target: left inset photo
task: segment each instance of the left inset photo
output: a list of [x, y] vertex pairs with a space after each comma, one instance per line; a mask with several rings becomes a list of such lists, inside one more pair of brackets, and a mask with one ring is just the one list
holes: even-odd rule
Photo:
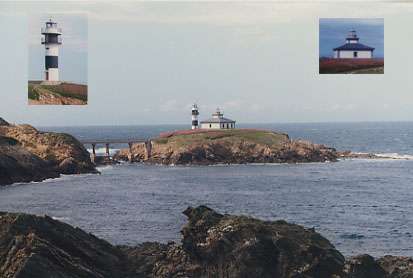
[[88, 101], [87, 71], [88, 65], [88, 20], [86, 14], [39, 14], [39, 15], [29, 15], [28, 44], [29, 42], [28, 81], [28, 105], [86, 105]]

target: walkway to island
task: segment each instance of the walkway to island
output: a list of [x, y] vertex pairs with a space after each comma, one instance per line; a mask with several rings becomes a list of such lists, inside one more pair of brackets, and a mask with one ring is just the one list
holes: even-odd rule
[[122, 138], [124, 139], [109, 139], [87, 140], [80, 140], [80, 142], [84, 145], [91, 145], [92, 147], [91, 159], [94, 164], [96, 161], [97, 156], [96, 151], [96, 146], [99, 145], [104, 145], [106, 149], [105, 150], [105, 156], [104, 154], [105, 159], [110, 160], [111, 160], [110, 149], [110, 145], [117, 144], [128, 144], [129, 148], [129, 161], [132, 161], [132, 145], [135, 144], [140, 143], [144, 143], [146, 148], [147, 148], [147, 153], [150, 154], [151, 144], [151, 139], [135, 138], [126, 138], [128, 139]]

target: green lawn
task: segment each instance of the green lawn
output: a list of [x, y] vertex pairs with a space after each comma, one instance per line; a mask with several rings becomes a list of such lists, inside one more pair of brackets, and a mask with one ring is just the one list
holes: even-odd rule
[[170, 137], [159, 138], [154, 141], [159, 144], [164, 144], [168, 143], [175, 144], [179, 146], [183, 146], [192, 144], [203, 143], [209, 143], [215, 141], [247, 141], [270, 146], [277, 145], [288, 140], [288, 136], [285, 134], [262, 130], [236, 129], [230, 130], [212, 130], [207, 132], [203, 132], [190, 134], [184, 134], [174, 135]]

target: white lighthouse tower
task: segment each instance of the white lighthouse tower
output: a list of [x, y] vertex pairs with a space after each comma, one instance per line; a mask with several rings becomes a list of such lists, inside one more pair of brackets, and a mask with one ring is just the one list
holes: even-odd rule
[[41, 43], [45, 45], [45, 81], [50, 84], [57, 83], [59, 82], [58, 55], [59, 57], [59, 45], [62, 44], [60, 35], [62, 34], [61, 29], [57, 27], [57, 23], [50, 20], [45, 23], [45, 27], [41, 28], [41, 34], [43, 35]]
[[197, 129], [199, 128], [198, 117], [199, 113], [198, 109], [197, 104], [193, 104], [192, 109], [192, 129]]

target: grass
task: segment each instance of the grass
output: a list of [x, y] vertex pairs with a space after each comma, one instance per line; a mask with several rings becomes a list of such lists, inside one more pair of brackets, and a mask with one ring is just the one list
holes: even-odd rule
[[59, 85], [40, 85], [40, 87], [44, 89], [60, 95], [64, 97], [66, 97], [78, 99], [87, 102], [88, 97], [87, 94], [87, 86], [83, 85], [79, 85], [66, 83], [63, 83]]
[[[384, 68], [384, 59], [380, 58], [366, 59], [342, 59], [324, 58], [320, 58], [319, 63], [319, 74], [329, 74], [352, 73], [383, 73], [383, 70], [380, 70], [380, 68]], [[370, 71], [366, 69], [371, 69]]]
[[64, 97], [81, 100], [82, 101], [87, 102], [88, 98], [87, 89], [87, 85], [76, 84], [70, 83], [64, 83], [57, 85], [42, 85], [40, 81], [29, 81], [28, 86], [28, 95], [29, 99], [34, 100], [39, 100], [41, 92], [42, 91], [48, 92], [52, 94], [58, 95]]
[[165, 137], [156, 139], [155, 142], [159, 144], [164, 144], [171, 143], [180, 146], [184, 146], [192, 144], [201, 143], [211, 143], [215, 141], [247, 141], [269, 146], [278, 145], [283, 142], [285, 142], [288, 138], [285, 134], [272, 132], [272, 131], [261, 130], [245, 129], [234, 129], [230, 130], [213, 130], [205, 132], [204, 129], [197, 133], [183, 134], [178, 133], [169, 137]]
[[31, 83], [30, 85], [29, 83], [28, 88], [28, 98], [34, 100], [39, 100], [39, 94]]

